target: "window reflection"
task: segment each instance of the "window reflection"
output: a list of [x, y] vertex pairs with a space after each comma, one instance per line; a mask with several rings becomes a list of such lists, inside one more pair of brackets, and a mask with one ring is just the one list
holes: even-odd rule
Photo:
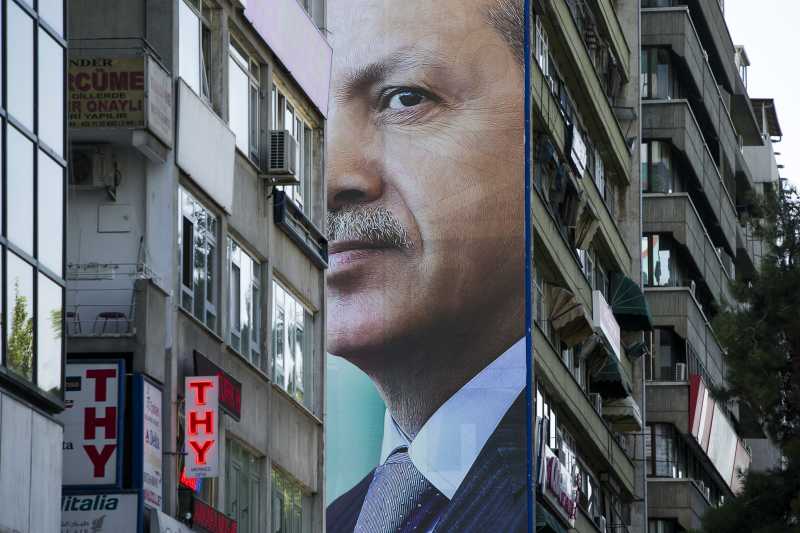
[[14, 128], [9, 126], [7, 136], [6, 152], [7, 160], [7, 197], [14, 200], [7, 203], [7, 235], [9, 240], [31, 255], [33, 254], [33, 203], [34, 199], [33, 190], [33, 145], [30, 140]]
[[65, 0], [38, 0], [38, 11], [42, 19], [61, 36], [63, 36], [64, 1]]
[[677, 76], [672, 64], [671, 51], [665, 48], [643, 48], [641, 59], [641, 92], [642, 98], [647, 99], [665, 100], [682, 97]]
[[6, 323], [7, 355], [7, 367], [11, 370], [28, 380], [33, 380], [33, 336], [34, 332], [33, 317], [33, 268], [10, 251], [7, 255], [6, 300], [7, 318]]
[[[7, 105], [9, 113], [31, 131], [34, 131], [34, 101], [34, 45], [33, 20], [14, 2], [7, 2], [7, 39], [6, 43], [7, 61], [7, 79], [14, 81], [8, 84], [7, 91], [8, 100]], [[62, 81], [58, 86], [64, 86]]]
[[662, 141], [649, 141], [642, 144], [642, 152], [641, 161], [642, 173], [641, 175], [643, 192], [658, 193], [672, 193], [677, 191], [675, 186], [672, 148], [669, 143]]
[[64, 71], [63, 50], [59, 44], [43, 30], [39, 29], [39, 60], [38, 67], [39, 83], [38, 106], [38, 133], [40, 140], [59, 155], [63, 155], [63, 124], [64, 110], [62, 94], [63, 88]]
[[61, 387], [61, 363], [63, 339], [62, 297], [63, 289], [41, 273], [38, 276], [37, 295], [38, 299], [37, 316], [37, 384], [40, 389], [59, 395]]
[[63, 169], [45, 153], [40, 150], [39, 154], [38, 181], [38, 259], [48, 268], [58, 275], [62, 275], [63, 237], [63, 183], [64, 177]]

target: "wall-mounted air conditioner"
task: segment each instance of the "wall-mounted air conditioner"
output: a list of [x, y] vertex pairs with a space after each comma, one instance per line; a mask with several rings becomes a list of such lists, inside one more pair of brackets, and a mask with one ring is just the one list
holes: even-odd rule
[[676, 363], [674, 371], [674, 381], [679, 382], [683, 382], [687, 381], [687, 367], [686, 363]]
[[297, 143], [288, 130], [272, 130], [270, 133], [270, 143], [268, 163], [268, 177], [277, 185], [295, 185], [299, 184], [299, 180], [297, 168]]
[[79, 189], [106, 189], [116, 187], [117, 183], [115, 165], [110, 145], [77, 145], [72, 147], [69, 180], [70, 186]]
[[592, 405], [594, 409], [598, 414], [598, 415], [602, 416], [602, 404], [603, 404], [601, 395], [598, 393], [590, 393], [589, 397]]

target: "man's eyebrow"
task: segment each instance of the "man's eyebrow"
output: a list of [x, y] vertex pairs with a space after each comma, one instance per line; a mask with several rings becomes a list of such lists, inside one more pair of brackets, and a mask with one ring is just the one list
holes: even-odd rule
[[376, 61], [354, 67], [344, 73], [336, 91], [336, 98], [341, 99], [346, 99], [364, 91], [395, 73], [398, 72], [446, 64], [444, 58], [440, 55], [431, 51], [422, 49], [404, 49], [392, 53]]

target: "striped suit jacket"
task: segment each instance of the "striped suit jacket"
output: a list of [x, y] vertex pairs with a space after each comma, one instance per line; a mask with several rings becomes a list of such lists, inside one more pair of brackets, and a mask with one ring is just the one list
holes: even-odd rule
[[[434, 533], [527, 533], [528, 512], [526, 498], [526, 435], [524, 394], [521, 394], [508, 411], [484, 447], [434, 529]], [[354, 487], [331, 503], [326, 512], [326, 533], [352, 533], [355, 526], [373, 476], [374, 470]], [[388, 532], [369, 532], [374, 533], [392, 533]]]

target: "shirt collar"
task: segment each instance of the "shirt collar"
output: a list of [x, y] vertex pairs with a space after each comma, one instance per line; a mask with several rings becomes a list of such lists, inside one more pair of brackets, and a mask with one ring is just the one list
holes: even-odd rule
[[525, 386], [526, 374], [525, 338], [518, 341], [475, 376], [441, 406], [422, 427], [414, 439], [410, 440], [397, 425], [387, 409], [384, 420], [384, 433], [381, 454], [381, 465], [398, 447], [408, 447], [411, 461], [427, 480], [449, 499], [453, 497], [488, 440]]

